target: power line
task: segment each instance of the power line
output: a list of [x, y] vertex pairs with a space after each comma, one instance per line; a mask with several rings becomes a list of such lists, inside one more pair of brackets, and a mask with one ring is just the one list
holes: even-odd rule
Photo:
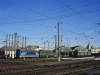
[[[64, 18], [65, 17], [75, 16], [79, 14], [76, 14], [76, 13], [71, 13], [72, 14], [62, 15], [62, 16], [50, 17], [51, 18], [39, 19], [39, 20], [24, 21], [24, 22], [11, 22], [11, 23], [0, 23], [0, 24], [14, 24], [14, 23], [30, 23], [30, 22], [38, 22], [38, 21], [52, 20], [52, 19]], [[81, 15], [81, 14], [92, 13], [92, 12], [100, 11], [100, 10], [95, 10], [93, 11], [93, 9], [96, 9], [96, 8], [91, 9], [92, 11], [89, 11], [87, 12], [87, 10], [84, 11], [78, 12]], [[100, 8], [100, 7], [97, 7], [97, 8]], [[94, 22], [91, 22], [94, 23]], [[42, 24], [39, 24], [42, 25]], [[83, 13], [82, 12], [83, 12]], [[85, 13], [84, 13], [85, 12]]]
[[[64, 6], [62, 7], [61, 7], [49, 10], [41, 12], [39, 13], [49, 12], [53, 10], [55, 10], [60, 9], [66, 7]], [[84, 0], [76, 3], [74, 3], [69, 6], [72, 6], [78, 4], [83, 3], [89, 0]]]
[[62, 1], [58, 0], [60, 3], [64, 5], [68, 8], [76, 13], [90, 22], [94, 24], [96, 23], [94, 22], [89, 19], [85, 17], [81, 14], [75, 10], [64, 3]]
[[[26, 8], [13, 2], [9, 1], [7, 2], [9, 2], [16, 5], [17, 6], [25, 9], [29, 9], [27, 8]], [[83, 1], [78, 3], [81, 3], [87, 1], [87, 0]], [[37, 13], [40, 14], [42, 13]], [[43, 13], [42, 15], [44, 16]], [[6, 1], [7, 1], [8, 0], [6, 0]]]
[[[92, 3], [87, 5], [81, 6], [74, 8], [72, 9], [76, 9], [84, 7], [89, 6], [93, 4], [100, 3], [100, 1], [98, 2]], [[46, 15], [49, 15], [59, 13], [67, 11], [70, 11], [68, 10], [64, 10], [62, 11], [56, 12], [48, 14]], [[95, 7], [94, 9], [96, 9]], [[87, 11], [86, 9], [85, 11]], [[64, 5], [64, 7], [65, 7], [65, 6]], [[91, 10], [92, 10], [92, 9], [91, 8]]]
[[[9, 2], [16, 5], [17, 6], [25, 9], [26, 8], [22, 6], [10, 1], [7, 2]], [[85, 0], [80, 2], [79, 3], [82, 3], [88, 0]], [[44, 16], [44, 14], [38, 13], [36, 14], [40, 14]], [[27, 7], [26, 9], [28, 9]], [[7, 1], [8, 0], [6, 0], [6, 1]], [[75, 2], [75, 4], [76, 4], [76, 3]], [[45, 16], [46, 16], [46, 15], [45, 14]], [[77, 3], [77, 4], [78, 4], [78, 3]]]
[[[33, 34], [30, 35], [36, 34], [34, 35], [39, 35], [41, 34], [37, 34], [37, 32], [38, 31], [34, 32], [31, 30], [20, 28], [15, 27], [11, 26], [0, 25], [1, 26], [12, 28], [17, 29], [28, 31], [29, 31]], [[46, 33], [40, 32], [43, 33], [45, 35], [46, 34], [50, 34], [46, 32], [44, 32]]]
[[[25, 8], [24, 6], [16, 4], [16, 3], [6, 0], [6, 2], [9, 3], [13, 4], [23, 9], [27, 9], [29, 8]], [[39, 13], [49, 12], [53, 10], [55, 10], [60, 9], [66, 7], [64, 6], [65, 7], [61, 7], [49, 10], [41, 12]], [[89, 0], [85, 0], [75, 3], [71, 4], [71, 6], [78, 4], [83, 3]], [[31, 7], [31, 0], [30, 1], [30, 7]], [[31, 11], [33, 10], [30, 10], [31, 8], [28, 10]], [[40, 14], [38, 13], [37, 13], [35, 14]], [[24, 16], [26, 16], [25, 14]], [[42, 16], [44, 16], [43, 14]], [[29, 15], [30, 15], [30, 14], [29, 13]], [[5, 1], [5, 0], [4, 0], [4, 1]]]
[[48, 17], [44, 14], [42, 14], [33, 10], [30, 10], [30, 9], [18, 4], [8, 0], [5, 1], [12, 4], [13, 4], [21, 8], [35, 13], [35, 14], [39, 14], [43, 16]]
[[[82, 11], [77, 13], [85, 12], [89, 10]], [[16, 17], [12, 17], [12, 18], [16, 18]], [[94, 9], [97, 9], [97, 8], [94, 8]], [[60, 12], [57, 12], [55, 14]], [[51, 14], [54, 14], [54, 13], [51, 13]], [[98, 3], [97, 1], [96, 3]], [[84, 5], [83, 7], [85, 7]], [[99, 6], [98, 8], [100, 8]], [[92, 8], [91, 10], [93, 10]], [[49, 16], [50, 14], [48, 14]], [[20, 17], [19, 19], [21, 19]], [[80, 7], [79, 7], [80, 8]], [[61, 12], [61, 11], [60, 11]], [[63, 12], [63, 11], [62, 12]], [[2, 15], [2, 14], [1, 15]], [[8, 15], [7, 16], [8, 16]]]
[[64, 5], [68, 8], [76, 13], [87, 20], [94, 24], [96, 24], [84, 16], [79, 13], [75, 10], [64, 3], [62, 1], [58, 0], [60, 3]]
[[[30, 21], [29, 21], [27, 22], [32, 22]], [[86, 1], [88, 0], [84, 0]], [[83, 0], [82, 2], [84, 2]], [[46, 20], [45, 18], [44, 20]], [[11, 1], [10, 0], [10, 2], [11, 2]], [[96, 1], [96, 3], [97, 3], [97, 2]], [[38, 21], [39, 21], [39, 20], [38, 19]], [[19, 21], [19, 23], [20, 23], [20, 22]]]

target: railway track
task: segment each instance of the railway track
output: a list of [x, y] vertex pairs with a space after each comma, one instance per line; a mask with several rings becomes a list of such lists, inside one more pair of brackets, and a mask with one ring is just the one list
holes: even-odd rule
[[[73, 62], [69, 61], [69, 63], [67, 63], [67, 61], [57, 62], [54, 63], [54, 61], [53, 62], [52, 61], [51, 62], [48, 62], [48, 64], [44, 64], [42, 63], [42, 65], [40, 65], [39, 64], [38, 65], [29, 61], [30, 63], [28, 63], [28, 61], [25, 62], [18, 62], [16, 61], [17, 62], [11, 63], [11, 62], [9, 62], [7, 63], [7, 62], [6, 63], [4, 62], [3, 64], [6, 64], [6, 65], [2, 65], [4, 68], [2, 68], [0, 69], [0, 75], [40, 75], [41, 74], [41, 75], [72, 75], [79, 72], [86, 71], [86, 70], [94, 69], [94, 68], [100, 68], [99, 64], [100, 64], [100, 61], [87, 61], [87, 60], [84, 60], [84, 61], [77, 61], [76, 63], [75, 61], [72, 61]], [[5, 66], [8, 66], [9, 68], [5, 68]], [[49, 64], [50, 63], [52, 62], [52, 64]], [[9, 65], [11, 66], [10, 68]], [[46, 62], [47, 63], [47, 61]], [[11, 65], [11, 64], [13, 64]], [[23, 66], [23, 65], [25, 65]], [[93, 66], [93, 65], [95, 65]], [[21, 66], [19, 67], [19, 66]], [[44, 61], [45, 62], [45, 61]], [[9, 64], [10, 63], [10, 64]], [[1, 65], [0, 65], [1, 66]]]

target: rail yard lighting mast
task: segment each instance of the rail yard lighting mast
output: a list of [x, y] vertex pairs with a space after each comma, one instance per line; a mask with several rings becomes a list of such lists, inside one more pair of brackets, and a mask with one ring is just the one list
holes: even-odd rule
[[60, 35], [59, 37], [60, 33], [60, 30], [59, 25], [63, 23], [59, 22], [58, 25], [58, 61], [60, 61], [60, 54], [59, 43], [59, 39]]

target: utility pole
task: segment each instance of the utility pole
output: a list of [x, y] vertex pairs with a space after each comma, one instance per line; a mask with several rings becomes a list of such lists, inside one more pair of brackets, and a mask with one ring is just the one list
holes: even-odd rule
[[11, 55], [11, 59], [13, 55], [12, 54], [13, 48], [14, 50], [13, 41], [13, 34], [12, 37], [12, 44]]
[[19, 49], [19, 34], [17, 37], [17, 49]]
[[22, 50], [24, 45], [23, 44], [24, 40], [23, 42], [23, 37], [21, 36], [19, 36], [19, 44], [20, 42], [19, 46], [19, 48], [21, 44], [21, 48]]
[[26, 36], [25, 38], [25, 50], [26, 48]]
[[9, 58], [10, 56], [10, 49], [11, 51], [10, 44], [10, 33], [9, 36]]
[[24, 37], [22, 37], [22, 50], [24, 47]]
[[48, 50], [50, 50], [50, 42], [46, 41], [48, 42]]
[[60, 54], [59, 43], [59, 39], [60, 31], [59, 24], [63, 24], [62, 23], [58, 23], [58, 61], [60, 61]]
[[46, 42], [44, 42], [44, 48], [45, 50], [45, 46]]
[[17, 33], [15, 33], [14, 36], [14, 57], [16, 57], [16, 52], [15, 49], [16, 51], [16, 46], [17, 42], [16, 44]]
[[7, 56], [8, 44], [8, 33], [6, 36], [6, 54]]
[[16, 41], [17, 33], [15, 33], [14, 36], [14, 52], [16, 49]]
[[55, 49], [56, 51], [54, 52], [57, 52], [57, 36], [55, 34]]
[[62, 50], [62, 36], [60, 36], [60, 40], [61, 52]]

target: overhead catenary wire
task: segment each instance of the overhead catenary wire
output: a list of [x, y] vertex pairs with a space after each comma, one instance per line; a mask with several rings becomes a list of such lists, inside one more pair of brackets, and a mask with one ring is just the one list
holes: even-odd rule
[[[6, 0], [6, 1], [16, 5], [17, 6], [25, 9], [29, 9], [27, 8], [26, 8], [13, 2], [12, 1], [8, 1]], [[43, 16], [47, 16], [48, 18], [48, 16], [38, 12], [34, 11], [35, 12], [38, 14], [39, 14]], [[84, 2], [88, 0], [86, 0], [85, 1], [81, 1]], [[98, 3], [97, 1], [96, 3]], [[93, 2], [92, 4], [94, 4]], [[80, 3], [80, 2], [79, 1], [79, 3]]]
[[93, 26], [93, 28], [94, 28], [94, 27]]
[[96, 23], [92, 21], [81, 14], [79, 13], [75, 10], [64, 3], [62, 1], [58, 0], [60, 3], [64, 5], [71, 10], [75, 12], [79, 15], [81, 16], [92, 23], [94, 24]]
[[[64, 6], [62, 7], [56, 8], [49, 10], [41, 12], [39, 13], [49, 12], [55, 10], [53, 11], [58, 10], [66, 7]], [[75, 4], [80, 4], [88, 1], [89, 0], [84, 0], [76, 3], [70, 4], [70, 6], [77, 5]]]
[[[26, 31], [24, 30], [29, 31], [32, 33], [30, 34], [28, 33], [27, 37], [29, 34], [29, 36], [34, 34], [35, 35], [39, 35], [40, 37], [40, 34], [36, 34], [39, 32], [34, 32], [31, 30], [24, 29], [20, 28], [18, 28], [18, 29], [23, 30]], [[42, 32], [41, 33], [45, 35], [49, 34], [51, 33], [44, 32], [46, 33]], [[7, 26], [4, 27], [15, 28], [17, 29], [17, 28], [17, 27]], [[35, 37], [34, 39], [36, 39]], [[3, 24], [3, 26], [4, 26], [4, 25]], [[25, 32], [25, 34], [26, 34], [26, 33]], [[42, 36], [41, 35], [41, 37], [42, 37]]]
[[81, 16], [92, 23], [94, 24], [96, 23], [92, 21], [82, 15], [75, 10], [64, 3], [62, 1], [58, 0], [58, 1], [64, 5], [71, 10], [75, 12], [79, 15]]
[[[53, 17], [51, 17], [43, 19], [33, 20], [29, 21], [25, 21], [21, 22], [20, 20], [20, 22], [16, 22], [6, 23], [0, 23], [1, 24], [8, 24], [21, 23], [27, 23], [34, 22], [43, 21], [55, 19], [62, 18], [66, 17], [64, 18], [68, 17], [75, 16], [79, 14], [73, 13], [70, 14], [64, 15]], [[82, 14], [92, 13], [92, 12], [100, 11], [100, 10], [98, 10], [95, 8], [91, 9], [91, 11], [85, 10], [86, 11], [77, 12], [81, 15]], [[96, 10], [93, 11], [93, 9], [96, 9]], [[96, 7], [99, 8], [100, 8], [100, 7]], [[43, 25], [42, 23], [41, 25]], [[14, 18], [14, 17], [13, 16], [13, 18]], [[95, 24], [95, 23], [94, 22], [94, 24]]]
[[[10, 2], [11, 2], [11, 1], [10, 0]], [[38, 21], [39, 21], [39, 20], [38, 19]], [[20, 22], [19, 21], [19, 23], [20, 23]]]
[[89, 21], [93, 23], [94, 24], [96, 23], [92, 21], [81, 14], [75, 10], [64, 3], [62, 1], [58, 0], [60, 3], [64, 5], [68, 8], [76, 13], [84, 18]]
[[[88, 6], [98, 3], [100, 3], [100, 1], [98, 2], [97, 2], [85, 5], [73, 8], [74, 9], [76, 9]], [[67, 10], [65, 10], [52, 13], [48, 14], [45, 15], [50, 15], [60, 13], [71, 10], [69, 9]], [[90, 9], [88, 9], [83, 12], [90, 10]], [[92, 11], [93, 9], [94, 8], [91, 9]], [[95, 7], [94, 9], [96, 9]], [[64, 7], [65, 7], [65, 6], [64, 5]], [[80, 12], [79, 11], [79, 13], [80, 13]]]
[[[16, 5], [20, 7], [26, 9], [24, 7], [15, 3], [11, 1], [7, 1], [7, 0], [6, 1]], [[85, 1], [81, 1], [84, 2], [88, 0], [86, 0]], [[79, 1], [79, 3], [80, 3], [80, 2]], [[27, 7], [27, 9], [28, 9], [28, 8]], [[38, 12], [38, 14], [39, 14], [39, 13]], [[44, 15], [43, 14], [43, 16], [44, 16]]]
[[[39, 21], [38, 20], [38, 22], [39, 22]], [[27, 22], [26, 21], [26, 23], [27, 23]]]
[[[21, 8], [26, 10], [29, 9], [29, 10], [27, 11], [32, 11], [30, 9], [31, 8], [27, 8], [21, 5], [19, 5], [11, 1], [7, 0], [2, 0], [5, 1], [9, 3], [13, 4]], [[71, 4], [71, 6], [82, 3], [87, 2], [89, 0], [85, 0], [75, 3]], [[41, 12], [39, 13], [49, 12], [53, 10], [55, 10], [60, 9], [65, 7], [66, 6], [62, 7], [61, 7], [49, 10]], [[30, 3], [30, 7], [31, 7], [31, 5]], [[35, 14], [40, 14], [38, 13], [37, 13]], [[23, 16], [28, 16], [26, 15], [25, 15]], [[31, 2], [31, 0], [29, 1]], [[30, 13], [29, 15], [31, 15]], [[42, 16], [44, 16], [43, 14]]]
[[[22, 8], [23, 7], [24, 9], [24, 7], [13, 2], [9, 1], [7, 2], [9, 2], [21, 7]], [[81, 3], [87, 1], [87, 0], [83, 1], [78, 3]], [[37, 14], [41, 14], [42, 15], [41, 13], [37, 13]], [[43, 14], [43, 16], [44, 16], [44, 15]]]

